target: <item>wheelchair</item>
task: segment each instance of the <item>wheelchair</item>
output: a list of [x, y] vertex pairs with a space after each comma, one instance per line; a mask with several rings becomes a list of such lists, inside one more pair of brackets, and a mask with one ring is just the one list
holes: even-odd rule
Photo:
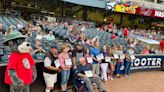
[[73, 78], [73, 92], [87, 92], [87, 90], [86, 85], [84, 81], [77, 77], [77, 71], [75, 71]]
[[[89, 92], [86, 90], [88, 90], [86, 86], [86, 83], [84, 81], [77, 77], [77, 72], [76, 70], [73, 76], [73, 92]], [[94, 88], [94, 83], [92, 83], [92, 84]]]

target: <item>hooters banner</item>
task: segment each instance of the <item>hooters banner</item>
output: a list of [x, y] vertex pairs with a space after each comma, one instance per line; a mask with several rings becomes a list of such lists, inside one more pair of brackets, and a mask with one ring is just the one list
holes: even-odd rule
[[[139, 71], [148, 70], [161, 69], [162, 62], [164, 62], [164, 55], [155, 55], [151, 54], [153, 55], [135, 55], [135, 58], [132, 62], [131, 67], [131, 71]], [[124, 67], [126, 60], [125, 60], [123, 64], [122, 62], [122, 67], [121, 68], [123, 74], [124, 72]]]
[[164, 11], [162, 11], [151, 9], [145, 8], [135, 5], [124, 4], [117, 2], [107, 2], [106, 9], [107, 10], [111, 10], [112, 11], [124, 13], [133, 14], [141, 15], [146, 16], [156, 17], [160, 18], [164, 18]]

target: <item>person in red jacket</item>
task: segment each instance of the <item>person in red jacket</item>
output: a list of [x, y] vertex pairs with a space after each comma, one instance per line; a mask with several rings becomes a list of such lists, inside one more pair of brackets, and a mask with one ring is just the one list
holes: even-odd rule
[[116, 38], [115, 33], [112, 33], [111, 38], [113, 40]]
[[109, 29], [112, 30], [113, 30], [113, 23], [110, 23], [108, 26]]
[[163, 53], [164, 52], [164, 36], [160, 42], [160, 49]]
[[129, 30], [126, 28], [125, 29], [124, 27], [123, 34], [126, 39], [129, 34]]

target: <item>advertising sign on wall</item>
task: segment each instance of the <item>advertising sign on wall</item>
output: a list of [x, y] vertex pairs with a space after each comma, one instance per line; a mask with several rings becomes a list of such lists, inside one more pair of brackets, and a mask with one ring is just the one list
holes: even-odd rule
[[130, 14], [134, 14], [146, 16], [156, 17], [160, 18], [164, 18], [164, 11], [160, 11], [152, 9], [150, 9], [142, 7], [135, 5], [124, 4], [117, 2], [107, 2], [107, 4], [106, 9], [109, 10], [117, 12], [126, 13]]
[[154, 55], [150, 56], [152, 55], [148, 56], [150, 55], [146, 56], [142, 57], [144, 56], [136, 56], [137, 58], [133, 61], [132, 65], [131, 70], [142, 69], [149, 69], [160, 68], [161, 67], [161, 63], [163, 59], [164, 60], [163, 56], [152, 56]]
[[[161, 64], [163, 60], [164, 62], [164, 55], [135, 55], [136, 58], [134, 59], [131, 65], [131, 71], [134, 71], [147, 70], [160, 69], [161, 68]], [[123, 74], [124, 70], [124, 63], [121, 68]]]

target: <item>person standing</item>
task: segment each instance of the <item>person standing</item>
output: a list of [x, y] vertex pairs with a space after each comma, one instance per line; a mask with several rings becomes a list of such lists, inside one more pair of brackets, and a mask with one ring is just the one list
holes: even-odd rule
[[119, 78], [120, 78], [120, 69], [124, 60], [121, 55], [124, 55], [123, 50], [123, 49], [122, 45], [120, 45], [117, 50], [116, 53], [120, 56], [118, 60], [116, 62], [116, 77]]
[[[107, 82], [107, 74], [108, 62], [105, 61], [105, 58], [102, 60], [102, 61], [100, 66], [102, 71], [101, 72], [101, 79], [105, 81], [103, 82]], [[104, 57], [107, 57], [109, 56], [107, 50], [107, 48], [104, 44], [103, 48], [102, 53]]]
[[113, 74], [115, 70], [116, 61], [116, 57], [115, 59], [114, 54], [116, 54], [116, 51], [117, 49], [115, 45], [111, 45], [113, 46], [109, 49], [109, 55], [111, 58], [111, 60], [109, 64], [111, 64], [109, 66], [110, 68], [110, 72], [108, 78], [109, 80], [113, 80]]
[[58, 53], [57, 46], [51, 46], [50, 51], [46, 53], [46, 56], [44, 60], [44, 65], [43, 74], [46, 85], [46, 87], [45, 92], [49, 92], [53, 89], [54, 85], [55, 82], [56, 84], [57, 80], [57, 74], [60, 70], [60, 66], [57, 66], [54, 61], [57, 61], [58, 59]]
[[67, 63], [71, 63], [72, 61], [71, 62], [67, 59], [70, 59], [68, 51], [69, 51], [69, 47], [68, 47], [65, 45], [64, 44], [61, 48], [61, 53], [59, 55], [59, 59], [61, 66], [61, 88], [62, 92], [67, 92], [67, 85], [69, 78], [70, 74], [70, 70], [72, 66], [71, 64], [65, 64]]
[[100, 63], [102, 62], [95, 57], [100, 54], [99, 42], [97, 41], [94, 42], [94, 46], [95, 47], [91, 48], [90, 53], [93, 59], [93, 62], [92, 66], [93, 70], [96, 75], [99, 75], [100, 71]]
[[80, 42], [76, 44], [76, 49], [72, 51], [73, 65], [73, 69], [76, 70], [78, 65], [80, 64], [79, 61], [80, 58], [84, 56], [84, 52], [83, 48], [82, 43], [81, 44]]
[[126, 56], [125, 66], [124, 71], [125, 77], [126, 77], [130, 74], [130, 70], [131, 64], [133, 60], [131, 57], [133, 54], [134, 56], [134, 45], [132, 43], [126, 52], [125, 56]]

